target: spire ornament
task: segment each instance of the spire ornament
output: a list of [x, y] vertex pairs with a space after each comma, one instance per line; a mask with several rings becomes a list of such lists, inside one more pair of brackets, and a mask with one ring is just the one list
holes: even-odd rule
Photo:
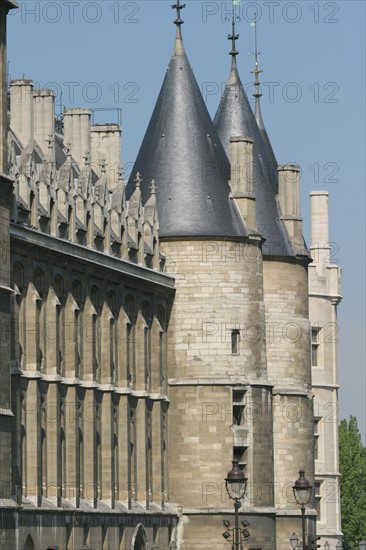
[[230, 52], [229, 52], [233, 59], [237, 56], [239, 52], [236, 49], [236, 42], [239, 38], [239, 34], [236, 34], [235, 30], [235, 26], [236, 14], [235, 12], [236, 4], [233, 3], [232, 10], [232, 33], [228, 35], [228, 40], [232, 40], [232, 48]]
[[155, 195], [156, 193], [156, 183], [154, 179], [151, 182], [150, 188], [151, 192], [151, 195]]
[[258, 78], [259, 74], [263, 72], [263, 70], [259, 70], [258, 60], [261, 53], [261, 52], [258, 51], [257, 38], [257, 15], [255, 12], [255, 16], [254, 21], [252, 26], [254, 26], [255, 30], [255, 52], [254, 50], [253, 54], [255, 57], [255, 69], [250, 73], [255, 75], [255, 92], [253, 95], [256, 99], [256, 104], [258, 103], [259, 105], [259, 100], [262, 95], [260, 88], [260, 83]]
[[175, 21], [173, 23], [179, 27], [185, 22], [180, 18], [181, 12], [181, 10], [185, 8], [186, 6], [186, 4], [180, 4], [180, 0], [177, 0], [177, 3], [170, 6], [174, 9], [176, 9], [177, 13], [177, 17]]
[[135, 180], [135, 189], [139, 189], [141, 188], [141, 184], [143, 180], [142, 180], [140, 172], [139, 171], [136, 173]]

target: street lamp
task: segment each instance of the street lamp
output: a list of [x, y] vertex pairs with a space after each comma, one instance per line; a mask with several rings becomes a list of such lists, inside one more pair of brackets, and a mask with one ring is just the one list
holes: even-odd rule
[[328, 541], [326, 541], [324, 545], [324, 550], [330, 550], [330, 545]]
[[294, 497], [297, 503], [301, 506], [302, 520], [302, 545], [304, 549], [306, 548], [305, 535], [305, 507], [309, 502], [311, 497], [311, 493], [312, 487], [309, 482], [305, 477], [305, 472], [302, 468], [299, 472], [299, 477], [296, 481], [293, 487], [293, 491]]
[[338, 541], [336, 545], [336, 550], [342, 550], [342, 542], [340, 541]]
[[296, 549], [298, 545], [299, 539], [298, 537], [294, 532], [290, 538], [290, 542], [291, 546], [292, 549]]
[[[235, 526], [233, 530], [234, 537], [232, 550], [243, 550], [242, 539], [242, 533], [245, 539], [250, 536], [249, 532], [246, 528], [250, 524], [245, 520], [241, 521], [244, 529], [241, 533], [239, 526], [239, 516], [238, 512], [241, 505], [240, 500], [244, 498], [247, 486], [247, 478], [245, 478], [242, 470], [239, 466], [239, 461], [236, 459], [232, 461], [233, 467], [228, 473], [225, 482], [227, 492], [230, 499], [234, 500], [235, 520]], [[229, 539], [231, 535], [229, 531], [225, 531], [222, 536], [227, 540]], [[224, 519], [224, 526], [228, 528], [231, 523]]]

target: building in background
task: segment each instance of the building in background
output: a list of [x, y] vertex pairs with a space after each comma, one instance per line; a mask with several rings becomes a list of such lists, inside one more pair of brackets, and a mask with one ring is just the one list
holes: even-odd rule
[[[302, 533], [300, 511], [291, 493], [301, 467], [317, 490], [307, 508], [306, 531], [321, 534], [333, 547], [341, 537], [338, 483], [336, 306], [340, 299], [338, 266], [332, 264], [328, 234], [327, 193], [312, 193], [311, 259], [303, 238], [300, 211], [300, 168], [295, 164], [278, 165], [260, 114], [259, 70], [256, 64], [256, 110], [253, 114], [238, 73], [234, 19], [230, 75], [214, 123], [210, 118], [184, 49], [178, 0], [174, 52], [128, 184], [121, 173], [121, 128], [117, 125], [92, 125], [89, 109], [67, 109], [56, 125], [53, 92], [35, 89], [31, 80], [15, 80], [10, 85], [9, 133], [1, 132], [1, 239], [4, 249], [1, 276], [1, 375], [1, 541], [6, 549], [29, 550], [33, 548], [138, 550], [150, 548], [192, 550], [204, 547], [223, 550], [228, 544], [221, 536], [223, 520], [231, 519], [233, 509], [225, 493], [224, 479], [233, 459], [238, 461], [249, 482], [242, 510], [250, 524], [249, 549], [287, 550], [292, 532]], [[2, 45], [2, 128], [8, 128], [5, 39]], [[5, 29], [7, 12], [16, 2], [6, 2], [1, 5], [1, 26]]]

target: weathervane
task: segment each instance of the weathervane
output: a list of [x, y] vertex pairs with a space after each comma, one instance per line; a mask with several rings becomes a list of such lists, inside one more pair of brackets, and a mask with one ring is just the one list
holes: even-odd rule
[[180, 0], [177, 0], [177, 3], [172, 5], [171, 7], [177, 11], [177, 18], [174, 22], [175, 25], [179, 26], [183, 24], [185, 22], [181, 19], [180, 14], [181, 16], [181, 10], [185, 8], [186, 6], [186, 4], [180, 4]]
[[260, 70], [259, 71], [258, 61], [259, 55], [262, 53], [258, 51], [257, 40], [257, 15], [255, 12], [255, 16], [254, 21], [251, 25], [255, 27], [255, 51], [251, 53], [255, 56], [255, 69], [250, 73], [255, 75], [255, 81], [256, 93], [252, 95], [257, 98], [259, 98], [263, 95], [260, 92], [260, 84], [259, 80], [258, 75], [264, 71]]
[[228, 53], [235, 58], [238, 54], [239, 53], [236, 49], [236, 40], [238, 40], [240, 34], [236, 34], [235, 31], [236, 12], [236, 8], [237, 2], [233, 0], [232, 7], [232, 34], [228, 34], [228, 39], [232, 41], [232, 50]]

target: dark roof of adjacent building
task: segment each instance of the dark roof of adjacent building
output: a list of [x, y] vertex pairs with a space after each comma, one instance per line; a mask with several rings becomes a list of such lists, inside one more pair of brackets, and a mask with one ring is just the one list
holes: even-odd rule
[[178, 24], [174, 51], [156, 104], [127, 186], [127, 198], [133, 193], [135, 173], [140, 172], [142, 179], [141, 188], [143, 204], [150, 197], [150, 183], [153, 178], [156, 182], [156, 191], [161, 238], [176, 237], [244, 237], [247, 233], [230, 193], [228, 181], [230, 174], [229, 162], [208, 112], [185, 52], [182, 40], [180, 24]]
[[253, 188], [256, 199], [256, 207], [258, 231], [265, 240], [263, 247], [263, 255], [288, 256], [294, 255], [285, 227], [281, 220], [276, 196], [278, 192], [277, 163], [271, 146], [265, 143], [263, 137], [265, 130], [263, 125], [262, 132], [259, 128], [238, 73], [235, 55], [233, 55], [229, 78], [214, 120], [217, 131], [228, 157], [230, 153], [230, 137], [245, 136], [254, 139], [253, 150], [254, 179]]

